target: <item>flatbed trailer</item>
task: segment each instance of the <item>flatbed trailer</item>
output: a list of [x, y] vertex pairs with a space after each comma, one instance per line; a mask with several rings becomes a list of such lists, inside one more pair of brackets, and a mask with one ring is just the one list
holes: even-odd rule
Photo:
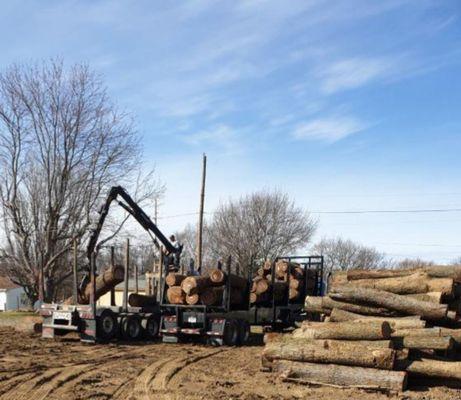
[[[323, 256], [291, 256], [278, 258], [272, 263], [271, 270], [272, 285], [276, 281], [275, 270], [276, 261], [283, 260], [299, 264], [304, 272], [304, 284], [296, 301], [289, 300], [288, 289], [282, 300], [277, 301], [272, 293], [271, 298], [265, 304], [252, 305], [249, 298], [252, 281], [251, 276], [248, 276], [243, 305], [236, 307], [232, 305], [231, 299], [230, 280], [226, 280], [222, 301], [220, 305], [215, 306], [171, 304], [166, 300], [166, 291], [165, 276], [162, 274], [161, 285], [162, 290], [160, 306], [161, 310], [160, 332], [163, 342], [175, 343], [195, 338], [213, 345], [242, 345], [246, 343], [249, 337], [251, 324], [262, 326], [264, 330], [282, 330], [286, 328], [295, 326], [296, 321], [305, 319], [307, 315], [303, 314], [304, 299], [306, 295], [322, 295], [323, 279]], [[226, 263], [226, 272], [229, 277], [231, 270], [231, 262]], [[288, 275], [287, 288], [289, 284], [290, 269]], [[314, 272], [308, 274], [309, 269]], [[308, 275], [313, 279], [308, 280]]]

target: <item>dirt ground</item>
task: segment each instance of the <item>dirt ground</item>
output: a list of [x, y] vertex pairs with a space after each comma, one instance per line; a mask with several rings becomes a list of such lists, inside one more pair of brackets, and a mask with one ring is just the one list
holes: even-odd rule
[[50, 340], [41, 339], [37, 334], [20, 333], [10, 328], [0, 327], [0, 399], [16, 400], [67, 399], [226, 399], [360, 399], [370, 399], [377, 400], [393, 398], [406, 399], [461, 399], [461, 390], [442, 387], [416, 388], [396, 396], [351, 389], [341, 389], [282, 383], [268, 373], [261, 372], [259, 358], [261, 347], [257, 345], [238, 348], [215, 348], [192, 344], [126, 343], [99, 345], [84, 344], [73, 338]]

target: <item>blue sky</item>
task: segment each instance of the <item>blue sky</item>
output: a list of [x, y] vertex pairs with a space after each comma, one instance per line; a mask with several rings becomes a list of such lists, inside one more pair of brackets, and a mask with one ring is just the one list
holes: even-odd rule
[[[209, 165], [206, 209], [209, 213], [222, 201], [261, 188], [277, 188], [288, 192], [299, 204], [314, 212], [361, 210], [404, 210], [461, 208], [461, 114], [461, 5], [460, 1], [400, 0], [223, 1], [199, 0], [183, 1], [5, 1], [0, 12], [0, 65], [59, 56], [69, 63], [85, 61], [102, 74], [114, 99], [136, 117], [137, 126], [143, 138], [146, 165], [155, 165], [168, 188], [160, 210], [161, 228], [169, 232], [196, 220], [196, 215], [176, 216], [198, 211], [201, 153], [207, 152]], [[343, 236], [380, 249], [395, 259], [418, 256], [444, 262], [461, 255], [461, 212], [438, 213], [352, 214], [313, 213], [320, 220], [316, 239], [326, 236]]]

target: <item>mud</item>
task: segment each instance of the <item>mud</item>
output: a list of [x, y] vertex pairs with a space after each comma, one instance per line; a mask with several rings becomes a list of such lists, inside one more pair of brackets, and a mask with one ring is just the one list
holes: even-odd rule
[[220, 348], [189, 344], [137, 343], [124, 343], [100, 345], [83, 344], [75, 338], [64, 338], [53, 340], [41, 339], [38, 335], [17, 332], [10, 328], [0, 328], [0, 399], [16, 400], [23, 399], [57, 399], [61, 400], [84, 399], [243, 399], [251, 400], [268, 399], [365, 399], [382, 400], [391, 398], [408, 399], [461, 399], [461, 390], [442, 387], [429, 387], [421, 386], [396, 396], [353, 389], [341, 389], [326, 387], [316, 387], [280, 382], [273, 375], [260, 371], [259, 355], [262, 347], [256, 345], [238, 348]]

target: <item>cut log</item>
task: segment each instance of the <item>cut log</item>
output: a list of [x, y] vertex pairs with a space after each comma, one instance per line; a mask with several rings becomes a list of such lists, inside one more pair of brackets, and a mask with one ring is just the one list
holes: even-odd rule
[[157, 300], [155, 296], [144, 295], [136, 293], [131, 293], [128, 298], [128, 304], [132, 307], [143, 307], [154, 306], [157, 304]]
[[445, 318], [447, 314], [447, 305], [441, 305], [428, 302], [422, 301], [376, 289], [343, 287], [334, 289], [329, 295], [334, 298], [341, 301], [364, 302], [379, 307], [383, 307], [409, 315], [420, 315], [423, 319], [436, 320]]
[[305, 321], [300, 329], [296, 329], [293, 333], [293, 336], [308, 339], [331, 339], [354, 340], [378, 340], [389, 339], [391, 334], [391, 329], [389, 323], [382, 321], [370, 321], [358, 323], [354, 322], [311, 322]]
[[411, 294], [405, 295], [408, 297], [416, 299], [416, 300], [433, 302], [434, 303], [438, 304], [442, 303], [442, 293], [440, 292], [428, 292], [426, 293], [421, 293]]
[[209, 277], [195, 276], [189, 276], [182, 281], [181, 286], [182, 290], [184, 291], [186, 295], [195, 294], [199, 294], [204, 290], [211, 285]]
[[338, 387], [351, 387], [387, 391], [399, 392], [405, 390], [407, 381], [407, 376], [406, 372], [400, 371], [392, 371], [369, 368], [345, 366], [332, 364], [321, 364], [281, 360], [277, 360], [273, 362], [273, 369], [284, 380], [301, 382]]
[[[206, 289], [200, 296], [202, 304], [209, 306], [216, 305], [221, 305], [223, 300], [224, 288], [223, 286], [219, 287], [211, 287]], [[230, 304], [234, 305], [243, 304], [243, 297], [242, 293], [239, 289], [235, 288], [231, 288], [230, 299]]]
[[326, 343], [339, 346], [343, 343], [349, 344], [353, 344], [357, 346], [361, 346], [364, 348], [371, 348], [375, 349], [380, 348], [386, 348], [391, 349], [393, 348], [393, 344], [391, 340], [356, 340], [352, 341], [338, 340], [324, 339], [316, 340], [292, 337], [294, 336], [291, 334], [286, 334], [273, 332], [269, 332], [264, 335], [263, 340], [265, 344], [273, 342], [292, 342], [296, 343], [301, 346], [304, 344], [322, 346]]
[[266, 344], [263, 353], [263, 357], [270, 361], [278, 359], [324, 363], [331, 363], [343, 365], [354, 365], [358, 366], [391, 370], [393, 367], [395, 354], [393, 350], [388, 348], [368, 348], [358, 345], [353, 342], [316, 341], [312, 343], [307, 342], [299, 343], [295, 341], [277, 341]]
[[167, 289], [167, 298], [170, 304], [184, 304], [185, 302], [185, 294], [181, 288], [181, 286], [172, 286]]
[[[120, 265], [114, 265], [107, 269], [101, 274], [96, 277], [95, 286], [95, 300], [99, 299], [103, 295], [108, 292], [124, 280], [124, 267]], [[87, 284], [83, 290], [80, 294], [79, 299], [79, 304], [88, 304], [90, 300], [91, 290], [91, 284]], [[63, 302], [66, 304], [72, 304], [74, 298], [70, 297]]]
[[441, 327], [441, 335], [444, 336], [448, 336], [452, 337], [456, 344], [456, 345], [460, 346], [461, 344], [461, 329], [453, 329]]
[[[430, 281], [425, 274], [416, 273], [416, 274], [403, 277], [397, 277], [377, 279], [367, 279], [355, 280], [348, 283], [347, 286], [352, 287], [369, 288], [381, 290], [397, 294], [401, 294], [424, 293], [428, 292], [428, 282]], [[330, 287], [331, 291], [338, 287], [342, 287], [345, 285], [341, 283], [342, 284], [334, 284]]]
[[443, 336], [441, 328], [437, 327], [431, 328], [410, 328], [394, 329], [391, 335], [392, 338], [403, 337], [415, 336], [422, 337], [438, 337]]
[[412, 375], [428, 377], [432, 377], [446, 379], [453, 379], [459, 381], [461, 380], [461, 362], [445, 361], [436, 360], [430, 359], [414, 360], [407, 366], [406, 370]]
[[343, 284], [347, 284], [348, 281], [347, 276], [347, 271], [338, 271], [334, 273], [328, 278], [328, 287], [332, 286], [330, 285]]
[[451, 278], [434, 278], [428, 280], [428, 292], [440, 292], [445, 296], [449, 296], [453, 295], [454, 284], [454, 280]]
[[329, 315], [334, 307], [335, 308], [364, 315], [379, 316], [395, 316], [396, 312], [383, 308], [375, 307], [364, 305], [338, 301], [334, 300], [327, 296], [320, 297], [318, 296], [306, 296], [305, 301], [305, 311], [313, 313], [324, 313]]
[[292, 301], [294, 301], [300, 297], [301, 292], [296, 289], [290, 287], [289, 290], [289, 299]]
[[461, 265], [453, 265], [449, 266], [429, 266], [424, 268], [425, 272], [432, 277], [440, 277], [451, 278], [457, 282], [461, 282]]
[[355, 321], [360, 322], [373, 320], [376, 321], [387, 321], [390, 325], [392, 329], [415, 328], [424, 328], [426, 325], [426, 321], [421, 320], [419, 316], [403, 317], [387, 317], [365, 316], [334, 308], [330, 315], [330, 321], [334, 322]]
[[217, 285], [221, 285], [225, 283], [229, 279], [230, 286], [245, 290], [247, 287], [248, 283], [247, 279], [237, 275], [233, 274], [228, 275], [223, 271], [218, 269], [214, 269], [210, 271], [209, 278], [212, 284]]
[[451, 351], [454, 346], [454, 340], [450, 337], [428, 337], [409, 336], [401, 338], [393, 338], [394, 347], [397, 349], [404, 348], [422, 350], [430, 349], [432, 350], [436, 350]]
[[270, 271], [272, 267], [272, 261], [268, 260], [267, 259], [264, 263], [262, 268], [266, 271]]
[[195, 305], [199, 303], [200, 298], [199, 294], [195, 293], [197, 294], [186, 295], [186, 303], [190, 305]]
[[174, 286], [180, 286], [182, 282], [186, 277], [187, 276], [171, 272], [166, 276], [165, 281], [165, 282], [169, 287]]
[[299, 264], [286, 261], [282, 260], [280, 260], [276, 262], [275, 267], [275, 272], [278, 277], [284, 277], [290, 270], [293, 271], [298, 268], [300, 268]]
[[397, 277], [402, 277], [410, 275], [416, 272], [414, 269], [407, 269], [409, 270], [401, 269], [393, 270], [389, 269], [381, 270], [373, 270], [353, 269], [355, 270], [350, 270], [346, 272], [347, 280], [350, 281], [365, 279], [381, 279]]

